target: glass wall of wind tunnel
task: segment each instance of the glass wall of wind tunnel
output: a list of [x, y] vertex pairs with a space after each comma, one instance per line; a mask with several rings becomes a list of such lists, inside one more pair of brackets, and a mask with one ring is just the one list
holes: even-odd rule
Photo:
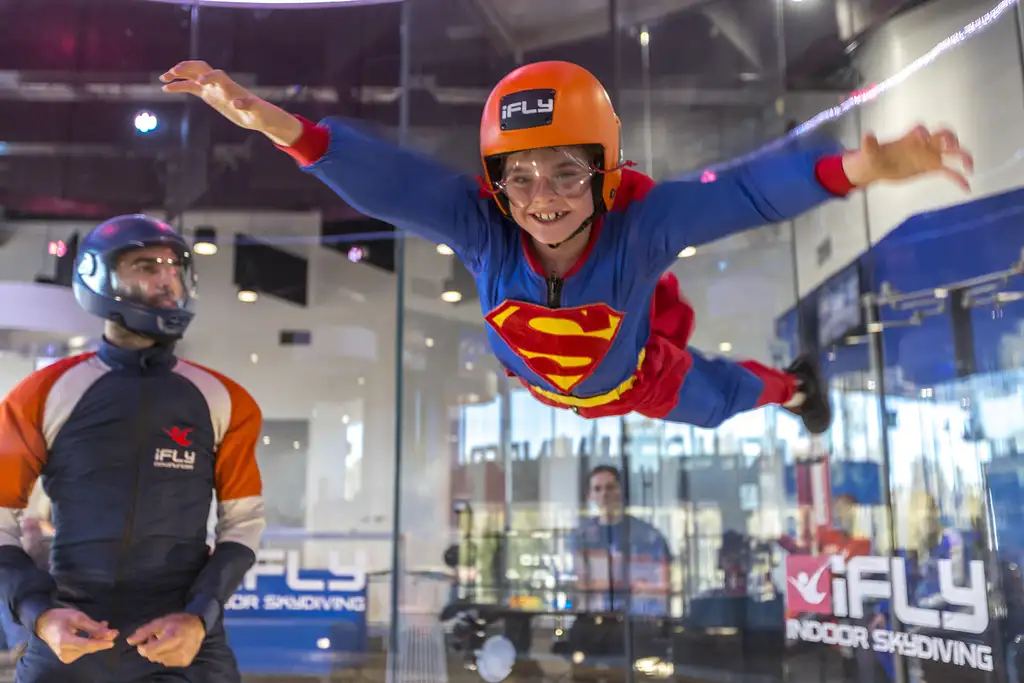
[[[68, 15], [66, 21], [54, 21], [51, 36], [61, 36], [63, 50], [46, 49], [39, 31], [33, 30], [47, 14], [42, 9], [23, 5], [5, 5], [0, 11], [3, 38], [0, 42], [0, 70], [6, 77], [0, 89], [0, 185], [3, 195], [0, 206], [0, 298], [4, 304], [0, 319], [0, 396], [4, 396], [29, 374], [64, 357], [87, 350], [100, 333], [101, 323], [78, 308], [69, 290], [75, 240], [93, 225], [95, 216], [82, 212], [83, 203], [98, 200], [105, 193], [138, 191], [154, 167], [151, 157], [128, 161], [128, 146], [120, 140], [111, 143], [98, 112], [104, 104], [78, 107], [84, 130], [70, 125], [70, 113], [78, 105], [71, 98], [55, 96], [55, 92], [67, 89], [68, 74], [76, 73], [75, 51], [81, 44], [72, 31], [80, 3], [55, 3]], [[108, 187], [85, 172], [91, 166], [98, 176], [118, 179]], [[31, 94], [19, 79], [27, 72], [35, 73]], [[131, 117], [127, 118], [126, 129], [131, 130]], [[133, 165], [134, 178], [125, 169]]]
[[[441, 653], [439, 628], [449, 632], [443, 659], [449, 676], [502, 677], [507, 673], [555, 678], [569, 673], [583, 654], [574, 649], [572, 625], [589, 597], [579, 590], [572, 550], [581, 522], [590, 468], [605, 463], [622, 472], [620, 420], [585, 421], [568, 410], [553, 410], [535, 401], [516, 379], [507, 377], [491, 352], [473, 272], [452, 253], [474, 245], [448, 244], [438, 235], [405, 237], [403, 393], [400, 536], [405, 539], [396, 666], [400, 672], [414, 671], [421, 652]], [[608, 7], [604, 0], [536, 5], [529, 12], [513, 3], [468, 3], [428, 0], [409, 4], [415, 31], [410, 35], [409, 144], [454, 172], [480, 176], [479, 125], [485, 99], [497, 82], [519, 64], [559, 58], [583, 64], [609, 85], [615, 69], [609, 50]], [[621, 618], [612, 605], [593, 604], [616, 627], [602, 636], [601, 661], [619, 671], [625, 662]], [[554, 27], [574, 24], [572, 36]], [[444, 624], [437, 625], [438, 607], [444, 607]], [[481, 211], [498, 211], [480, 199]]]
[[5, 3], [0, 10], [0, 142], [4, 214], [0, 280], [43, 288], [62, 305], [21, 293], [12, 297], [50, 325], [3, 335], [7, 347], [22, 353], [3, 374], [4, 390], [47, 357], [96, 347], [99, 325], [81, 326], [68, 288], [76, 240], [104, 218], [140, 210], [168, 220], [195, 244], [199, 287], [195, 318], [177, 354], [231, 377], [252, 393], [263, 413], [263, 430], [257, 445], [268, 523], [258, 566], [227, 606], [225, 624], [242, 670], [247, 676], [326, 675], [360, 666], [383, 668], [383, 637], [389, 622], [393, 526], [396, 296], [393, 228], [360, 215], [260, 136], [234, 127], [196, 100], [161, 93], [157, 77], [180, 60], [201, 59], [223, 70], [257, 95], [312, 120], [338, 114], [385, 137], [396, 137], [397, 109], [360, 98], [360, 92], [398, 86], [400, 4], [292, 9], [136, 0], [58, 0], [48, 3]]
[[[190, 119], [186, 163], [207, 170], [200, 188], [189, 178], [181, 190], [190, 204], [179, 220], [193, 235], [205, 226], [216, 228], [219, 251], [201, 260], [203, 293], [187, 349], [198, 361], [231, 374], [251, 390], [263, 408], [266, 433], [260, 446], [269, 522], [260, 569], [249, 578], [229, 612], [233, 645], [248, 675], [341, 674], [361, 669], [382, 672], [391, 614], [393, 556], [405, 539], [395, 536], [393, 483], [396, 475], [396, 349], [398, 292], [394, 226], [359, 212], [262, 138], [232, 126], [195, 100], [181, 100], [169, 105]], [[175, 8], [181, 21], [189, 21], [193, 51], [180, 56], [204, 59], [269, 101], [315, 122], [330, 117], [346, 127], [392, 142], [400, 138], [398, 108], [394, 99], [376, 99], [367, 93], [394, 92], [401, 80], [400, 3], [357, 4], [291, 9], [215, 6]]]
[[[825, 556], [844, 552], [849, 559], [842, 567], [849, 586], [873, 563], [892, 592], [892, 600], [830, 598], [813, 610], [803, 603], [787, 612], [792, 677], [808, 670], [830, 680], [1018, 680], [1021, 597], [1017, 529], [1021, 510], [1017, 457], [1021, 439], [1020, 346], [1021, 232], [1018, 226], [1022, 97], [1018, 10], [1009, 3], [963, 3], [937, 1], [906, 11], [880, 27], [852, 54], [861, 89], [880, 84], [863, 104], [838, 121], [838, 135], [851, 147], [868, 131], [889, 140], [919, 125], [951, 128], [977, 160], [969, 194], [945, 177], [874, 187], [846, 201], [806, 215], [796, 224], [800, 315], [811, 322], [802, 343], [816, 347], [830, 380], [837, 416], [828, 447], [830, 484], [797, 502], [831, 513], [810, 547], [812, 557], [790, 571], [815, 570]], [[846, 654], [815, 637], [815, 625], [831, 620], [846, 627]], [[838, 576], [833, 567], [819, 577], [824, 583]], [[845, 606], [849, 616], [835, 619]]]
[[[787, 154], [822, 143], [821, 132], [764, 151], [799, 122], [836, 101], [836, 95], [819, 93], [806, 79], [821, 67], [807, 48], [833, 30], [823, 2], [808, 8], [788, 2], [742, 3], [721, 2], [660, 14], [622, 4], [617, 52], [621, 87], [618, 99], [626, 157], [657, 181], [688, 182], [694, 187], [693, 199], [665, 229], [677, 258], [668, 270], [695, 314], [695, 327], [688, 343], [693, 353], [706, 359], [753, 360], [774, 368], [785, 368], [803, 349], [788, 340], [786, 311], [794, 309], [798, 291], [793, 216], [757, 215], [728, 231], [719, 230], [714, 213], [703, 214], [720, 188], [729, 186], [734, 168], [750, 155]], [[765, 407], [736, 415], [720, 424], [693, 425], [626, 417], [630, 512], [657, 531], [668, 547], [670, 600], [665, 615], [635, 615], [631, 621], [630, 653], [634, 675], [646, 677], [783, 676], [784, 581], [779, 583], [787, 547], [800, 535], [786, 480], [795, 458], [823, 452], [823, 440], [809, 438], [798, 419], [777, 407]], [[750, 200], [739, 194], [729, 199], [730, 207]]]

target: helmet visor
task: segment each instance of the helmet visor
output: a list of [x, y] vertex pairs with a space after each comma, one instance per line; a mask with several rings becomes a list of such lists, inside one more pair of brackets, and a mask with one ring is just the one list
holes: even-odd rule
[[155, 245], [130, 250], [118, 254], [111, 270], [111, 286], [115, 295], [144, 306], [169, 310], [187, 308], [194, 294], [194, 278], [191, 256], [166, 245]]
[[596, 172], [579, 148], [553, 147], [518, 152], [510, 155], [505, 159], [502, 177], [496, 186], [507, 196], [510, 203], [519, 208], [527, 208], [539, 196], [547, 192], [568, 199], [578, 198], [591, 191], [593, 177]]

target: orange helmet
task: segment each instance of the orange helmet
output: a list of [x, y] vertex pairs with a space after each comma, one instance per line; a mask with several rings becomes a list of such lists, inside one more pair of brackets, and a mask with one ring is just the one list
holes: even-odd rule
[[[493, 189], [501, 178], [503, 157], [514, 152], [547, 147], [576, 146], [601, 148], [594, 156], [599, 172], [593, 182], [596, 209], [610, 210], [621, 181], [621, 138], [620, 121], [604, 88], [597, 78], [584, 68], [568, 62], [549, 61], [530, 64], [517, 68], [501, 80], [490, 94], [483, 111], [480, 134], [481, 155], [487, 187]], [[508, 215], [508, 199], [497, 193], [494, 197], [502, 211]]]

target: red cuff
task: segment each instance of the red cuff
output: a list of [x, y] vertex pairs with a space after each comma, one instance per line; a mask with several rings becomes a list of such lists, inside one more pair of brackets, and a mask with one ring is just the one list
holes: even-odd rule
[[856, 186], [850, 181], [843, 167], [843, 158], [840, 154], [820, 159], [815, 167], [815, 174], [818, 181], [827, 191], [836, 196], [847, 196]]
[[302, 124], [302, 132], [298, 140], [290, 147], [274, 145], [291, 156], [302, 166], [309, 166], [320, 160], [326, 152], [329, 144], [330, 136], [328, 130], [303, 117], [295, 115]]

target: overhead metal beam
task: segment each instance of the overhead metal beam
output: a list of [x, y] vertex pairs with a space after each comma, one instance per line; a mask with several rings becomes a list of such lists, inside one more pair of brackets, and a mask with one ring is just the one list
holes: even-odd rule
[[[541, 14], [536, 23], [515, 26], [514, 30], [519, 44], [524, 51], [533, 51], [582, 40], [609, 33], [612, 29], [610, 16], [606, 7], [600, 6], [595, 9], [564, 16], [564, 22], [557, 12], [558, 3], [551, 0], [551, 14]], [[631, 2], [622, 2], [619, 11], [619, 26], [626, 26], [652, 23], [672, 13], [700, 9], [716, 0], [635, 0]]]
[[[662, 87], [656, 81], [652, 85], [650, 96], [653, 104], [665, 106], [684, 106], [758, 107], [773, 100], [774, 94], [768, 91], [754, 88], [736, 89], [718, 89], [694, 87]], [[485, 88], [435, 87], [426, 90], [441, 104], [452, 106], [483, 106], [491, 90]], [[365, 104], [387, 104], [395, 102], [399, 95], [396, 88], [391, 86], [363, 86], [354, 89], [353, 94], [355, 99]], [[620, 94], [623, 102], [630, 104], [643, 104], [645, 95], [644, 90], [639, 88], [623, 88]]]
[[719, 2], [709, 5], [702, 9], [702, 13], [712, 24], [748, 61], [757, 72], [763, 71], [763, 61], [751, 25], [743, 23], [737, 10], [731, 5]]
[[[155, 81], [138, 83], [84, 82], [76, 84], [37, 81], [29, 82], [17, 77], [16, 72], [0, 72], [0, 101], [65, 102], [100, 101], [151, 104], [185, 99], [188, 95], [172, 95], [162, 92], [160, 84]], [[719, 89], [696, 87], [682, 87], [672, 79], [655, 79], [651, 86], [652, 103], [660, 105], [757, 107], [771, 100], [775, 94], [754, 88], [734, 89]], [[410, 77], [409, 89], [427, 92], [439, 103], [450, 106], [483, 106], [490, 92], [490, 88], [469, 88], [440, 86], [432, 75], [414, 75]], [[261, 98], [277, 103], [310, 103], [333, 104], [343, 100], [342, 93], [332, 87], [269, 86], [248, 85], [249, 90]], [[349, 96], [364, 104], [393, 104], [398, 102], [401, 92], [397, 86], [356, 86]], [[640, 88], [623, 88], [622, 99], [628, 103], [643, 103], [644, 91]]]
[[510, 28], [490, 0], [460, 0], [470, 13], [479, 19], [483, 26], [484, 30], [500, 53], [504, 55], [515, 55], [517, 62], [521, 61], [520, 56], [522, 52]]
[[[163, 158], [167, 153], [167, 147], [146, 149], [136, 148], [129, 150], [122, 146], [108, 144], [51, 142], [14, 142], [8, 143], [0, 141], [0, 157], [50, 157], [73, 158], [149, 159]], [[252, 154], [247, 144], [216, 143], [210, 146], [211, 156], [219, 163], [238, 166], [239, 160], [249, 158]]]
[[[82, 74], [74, 78], [62, 73], [47, 74], [12, 71], [0, 71], [0, 99], [42, 102], [80, 102], [85, 101], [164, 102], [183, 97], [164, 93], [156, 76], [140, 75], [137, 82], [131, 82], [130, 77], [118, 76], [125, 80], [113, 82], [101, 74]], [[276, 102], [304, 102], [335, 103], [339, 101], [337, 89], [330, 87], [274, 86], [256, 86], [256, 76], [244, 73], [233, 73], [232, 77], [259, 97]]]

